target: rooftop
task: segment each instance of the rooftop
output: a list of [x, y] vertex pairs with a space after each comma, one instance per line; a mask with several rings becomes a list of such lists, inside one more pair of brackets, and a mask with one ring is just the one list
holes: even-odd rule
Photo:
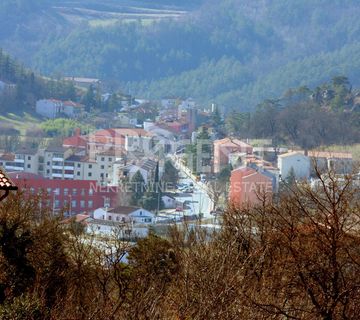
[[119, 206], [114, 208], [110, 208], [109, 207], [108, 212], [112, 213], [123, 214], [127, 215], [137, 210], [141, 209], [140, 207], [124, 206]]
[[16, 190], [18, 189], [13, 183], [2, 168], [0, 168], [0, 190]]

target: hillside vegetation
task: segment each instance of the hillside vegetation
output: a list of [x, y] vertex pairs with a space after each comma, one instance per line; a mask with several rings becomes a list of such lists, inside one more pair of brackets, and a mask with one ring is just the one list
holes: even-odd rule
[[358, 1], [318, 0], [311, 1], [267, 0], [262, 1], [238, 0], [214, 1], [210, 0], [188, 1], [167, 0], [149, 1], [101, 1], [96, 0], [58, 1], [39, 0], [30, 2], [22, 0], [15, 1], [5, 0], [0, 6], [0, 44], [8, 51], [45, 74], [99, 77], [106, 82], [120, 86], [133, 94], [154, 98], [171, 95], [180, 96], [191, 96], [206, 102], [214, 101], [228, 108], [251, 110], [263, 99], [279, 96], [289, 87], [297, 87], [304, 84], [315, 86], [339, 74], [347, 76], [354, 85], [359, 85], [360, 9]]

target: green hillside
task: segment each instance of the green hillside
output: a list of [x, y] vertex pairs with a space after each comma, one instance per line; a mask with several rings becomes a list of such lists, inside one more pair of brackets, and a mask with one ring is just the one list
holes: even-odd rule
[[279, 96], [289, 87], [295, 87], [305, 83], [314, 86], [338, 74], [347, 75], [354, 85], [359, 85], [359, 79], [360, 7], [358, 1], [352, 0], [265, 0], [260, 2], [251, 0], [201, 1], [133, 1], [130, 7], [130, 1], [99, 0], [57, 1], [49, 2], [44, 0], [36, 2], [24, 15], [24, 27], [36, 28], [27, 20], [35, 13], [57, 27], [49, 28], [45, 32], [33, 33], [34, 41], [28, 41], [31, 37], [11, 27], [11, 32], [0, 35], [0, 45], [21, 58], [26, 50], [25, 62], [43, 73], [50, 75], [66, 75], [98, 77], [131, 93], [152, 98], [168, 95], [191, 96], [206, 103], [214, 101], [228, 108], [233, 107], [250, 111], [262, 98]]

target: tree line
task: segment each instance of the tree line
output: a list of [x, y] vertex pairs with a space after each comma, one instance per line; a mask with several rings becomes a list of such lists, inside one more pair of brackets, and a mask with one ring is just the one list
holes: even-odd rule
[[305, 86], [287, 90], [280, 99], [267, 99], [257, 105], [254, 113], [233, 111], [228, 113], [222, 128], [226, 134], [238, 136], [245, 138], [272, 138], [274, 145], [288, 144], [307, 149], [334, 144], [350, 144], [358, 142], [360, 138], [359, 133], [359, 92], [353, 89], [351, 84], [345, 76], [336, 76], [332, 80], [312, 89]]
[[199, 226], [186, 224], [170, 227], [165, 238], [160, 237], [151, 232], [149, 236], [132, 244], [121, 236], [121, 229], [115, 232], [110, 240], [100, 239], [83, 235], [84, 226], [71, 219], [63, 224], [62, 219], [51, 216], [51, 209], [39, 205], [40, 198], [19, 193], [11, 196], [0, 204], [0, 318], [5, 319], [231, 319], [358, 319], [360, 257], [359, 218], [359, 188], [354, 176], [339, 180], [330, 172], [325, 175], [318, 175], [320, 183], [315, 189], [308, 185], [291, 185], [278, 201], [273, 203], [266, 201], [255, 207], [234, 208], [230, 206], [224, 216], [221, 230], [207, 231]]
[[41, 77], [25, 67], [14, 59], [0, 48], [0, 80], [7, 84], [0, 94], [0, 112], [19, 111], [30, 111], [34, 106], [38, 99], [47, 98], [51, 98], [67, 100], [75, 100], [77, 93], [74, 85], [70, 82], [45, 78]]

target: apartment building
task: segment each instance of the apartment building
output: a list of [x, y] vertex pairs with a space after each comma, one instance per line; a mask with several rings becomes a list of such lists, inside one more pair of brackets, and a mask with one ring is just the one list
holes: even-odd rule
[[0, 156], [0, 166], [4, 167], [7, 171], [11, 172], [14, 171], [23, 172], [38, 173], [38, 162], [39, 158], [38, 155], [37, 150], [31, 149], [27, 149], [23, 148], [18, 150], [13, 153], [6, 153]]

